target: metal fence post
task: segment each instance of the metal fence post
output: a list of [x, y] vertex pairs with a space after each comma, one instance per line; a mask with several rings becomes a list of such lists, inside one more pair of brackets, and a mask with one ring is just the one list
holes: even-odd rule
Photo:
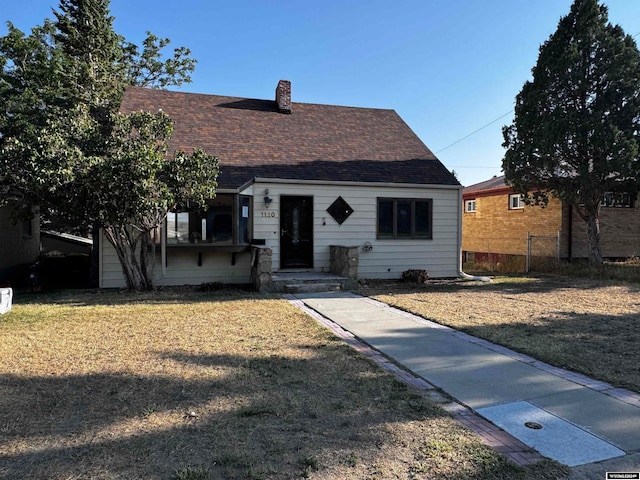
[[530, 232], [527, 232], [527, 248], [526, 265], [525, 269], [526, 273], [529, 273], [531, 264], [530, 265], [531, 258], [531, 254], [532, 238]]

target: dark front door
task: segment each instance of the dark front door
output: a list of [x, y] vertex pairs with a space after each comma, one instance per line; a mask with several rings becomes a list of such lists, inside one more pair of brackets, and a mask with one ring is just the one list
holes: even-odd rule
[[307, 196], [281, 196], [280, 201], [281, 234], [280, 239], [281, 260], [280, 262], [281, 268], [313, 268], [313, 197]]

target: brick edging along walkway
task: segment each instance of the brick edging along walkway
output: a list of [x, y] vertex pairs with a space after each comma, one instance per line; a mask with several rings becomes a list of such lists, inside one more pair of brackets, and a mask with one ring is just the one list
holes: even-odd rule
[[[309, 307], [293, 295], [288, 294], [283, 297], [297, 307], [305, 312], [356, 350], [369, 357], [383, 368], [391, 373], [400, 381], [410, 386], [428, 399], [437, 403], [459, 423], [479, 436], [482, 442], [494, 449], [516, 464], [522, 466], [529, 465], [541, 461], [544, 457], [527, 445], [474, 412], [465, 406], [454, 401], [424, 379], [405, 369], [401, 368], [381, 353], [356, 337], [350, 332], [344, 329], [339, 325]], [[387, 305], [376, 301], [376, 304]], [[398, 313], [407, 313], [398, 310]]]
[[362, 297], [365, 301], [379, 307], [388, 309], [399, 315], [430, 327], [451, 332], [455, 336], [468, 342], [485, 348], [496, 353], [501, 354], [518, 361], [528, 364], [545, 372], [609, 396], [636, 407], [640, 407], [640, 394], [621, 388], [617, 388], [606, 382], [595, 380], [582, 374], [551, 365], [524, 354], [516, 352], [506, 347], [492, 343], [488, 341], [459, 331], [447, 326], [439, 324], [416, 315], [370, 298]]

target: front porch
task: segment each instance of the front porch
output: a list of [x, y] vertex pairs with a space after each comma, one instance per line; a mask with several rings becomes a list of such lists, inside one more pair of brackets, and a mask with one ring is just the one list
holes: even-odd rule
[[251, 246], [251, 282], [255, 290], [261, 292], [275, 292], [302, 293], [328, 291], [337, 291], [352, 288], [358, 277], [358, 268], [359, 258], [358, 247], [330, 246], [330, 273], [305, 270], [281, 270], [276, 272], [272, 272], [272, 248], [261, 246]]
[[323, 292], [349, 290], [355, 281], [347, 277], [331, 273], [307, 271], [290, 271], [284, 270], [272, 274], [272, 291], [276, 292], [293, 293], [302, 293]]

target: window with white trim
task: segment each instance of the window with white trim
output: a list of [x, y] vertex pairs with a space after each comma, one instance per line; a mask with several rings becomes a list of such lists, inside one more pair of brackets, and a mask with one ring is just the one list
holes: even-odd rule
[[510, 195], [509, 196], [509, 209], [524, 209], [525, 204], [523, 195], [519, 194], [512, 194]]
[[470, 200], [466, 200], [465, 203], [465, 212], [468, 213], [472, 213], [476, 212], [476, 200], [474, 199]]

